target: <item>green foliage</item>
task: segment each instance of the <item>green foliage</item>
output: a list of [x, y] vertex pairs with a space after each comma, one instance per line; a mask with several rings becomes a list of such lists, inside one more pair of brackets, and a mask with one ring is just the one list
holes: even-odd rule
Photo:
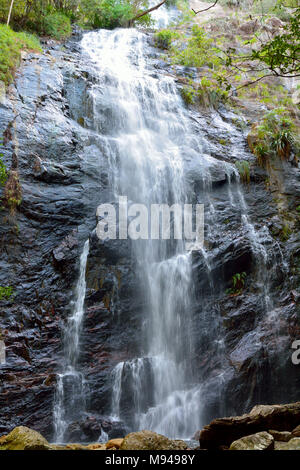
[[299, 150], [299, 144], [296, 135], [295, 126], [291, 119], [287, 117], [287, 111], [283, 108], [277, 108], [266, 114], [256, 129], [256, 141], [254, 144], [253, 149], [258, 159], [258, 163], [262, 166], [266, 165], [270, 157], [278, 156], [284, 160], [288, 159], [293, 150], [297, 154]]
[[181, 95], [184, 101], [187, 106], [194, 104], [195, 102], [196, 97], [197, 93], [194, 87], [190, 85], [184, 85], [181, 90]]
[[[23, 29], [27, 29], [29, 28], [40, 33], [42, 32], [45, 17], [57, 12], [62, 13], [67, 16], [73, 21], [77, 17], [80, 0], [14, 0], [14, 2], [11, 21], [14, 28]], [[6, 22], [11, 0], [0, 0], [0, 20]]]
[[263, 63], [275, 74], [285, 76], [293, 75], [300, 72], [300, 30], [299, 26], [300, 22], [300, 6], [294, 10], [292, 15], [288, 23], [284, 28], [284, 33], [276, 35], [273, 39], [265, 43], [257, 50], [252, 51], [251, 60], [258, 60]]
[[200, 83], [195, 83], [191, 82], [182, 88], [181, 94], [186, 104], [189, 105], [198, 103], [206, 107], [216, 107], [222, 102], [226, 101], [228, 96], [228, 90], [224, 89], [222, 76], [224, 63], [220, 49], [215, 44], [213, 39], [209, 38], [203, 28], [195, 24], [192, 28], [190, 37], [187, 40], [185, 35], [179, 31], [167, 29], [162, 30], [155, 35], [156, 45], [168, 50], [173, 64], [175, 64], [192, 67], [200, 67], [205, 66], [209, 68], [206, 74], [202, 79]]
[[174, 63], [186, 66], [196, 67], [200, 67], [204, 65], [207, 65], [212, 68], [219, 65], [221, 60], [217, 53], [218, 49], [213, 47], [213, 40], [208, 37], [203, 28], [195, 24], [192, 28], [192, 32], [191, 36], [188, 40], [186, 45], [181, 44], [178, 48], [174, 47], [172, 51], [173, 59]]
[[155, 45], [160, 48], [165, 49], [170, 49], [172, 42], [174, 39], [179, 37], [179, 34], [175, 31], [168, 29], [163, 29], [154, 34]]
[[216, 108], [221, 102], [225, 102], [227, 98], [227, 91], [223, 90], [214, 82], [204, 77], [200, 83], [195, 83], [191, 80], [189, 84], [182, 87], [181, 91], [181, 95], [184, 101], [187, 106], [194, 104], [198, 104], [205, 107], [209, 107]]
[[7, 287], [0, 286], [0, 301], [2, 300], [6, 300], [10, 298], [13, 294], [13, 288], [10, 286], [5, 286]]
[[21, 50], [28, 50], [41, 51], [40, 43], [36, 37], [27, 33], [17, 33], [13, 31], [5, 25], [0, 25], [0, 81], [2, 81], [6, 84], [9, 84], [12, 80], [14, 72], [20, 61]]
[[206, 107], [211, 107], [215, 108], [221, 103], [226, 101], [228, 96], [228, 91], [221, 88], [218, 83], [214, 80], [203, 77], [198, 88], [197, 94], [198, 98], [200, 104]]
[[[237, 34], [231, 45], [227, 40], [226, 49], [226, 62], [228, 86], [237, 90], [237, 96], [241, 97], [243, 88], [247, 86], [249, 91], [253, 84], [259, 96], [261, 92], [260, 101], [266, 103], [270, 109], [274, 102], [274, 106], [293, 106], [287, 90], [280, 91], [279, 95], [271, 88], [278, 86], [268, 78], [272, 76], [283, 77], [295, 77], [300, 75], [300, 7], [299, 0], [254, 0], [254, 5], [248, 5], [248, 11], [251, 6], [252, 20], [256, 20], [256, 33], [249, 32], [247, 40], [237, 40]], [[267, 78], [269, 87], [261, 82], [257, 85], [257, 81]], [[279, 28], [275, 19], [274, 24], [274, 16], [282, 19], [285, 23], [279, 22]], [[237, 83], [238, 75], [241, 83]], [[237, 70], [240, 74], [235, 75]]]
[[239, 295], [242, 293], [245, 283], [246, 276], [246, 272], [241, 272], [243, 273], [237, 273], [232, 276], [232, 283], [233, 287], [229, 289], [226, 290], [226, 293], [230, 295], [235, 295], [233, 296]]
[[1, 153], [0, 155], [0, 186], [2, 186], [4, 185], [6, 181], [8, 176], [7, 174], [7, 170], [5, 165], [2, 159], [3, 157]]
[[23, 50], [27, 50], [39, 52], [43, 52], [42, 51], [41, 45], [39, 39], [36, 35], [30, 34], [26, 32], [19, 32], [14, 34], [15, 39], [19, 45]]
[[242, 160], [240, 161], [235, 162], [235, 164], [239, 172], [240, 176], [242, 182], [250, 184], [250, 169], [249, 162], [245, 160]]
[[22, 200], [22, 191], [19, 179], [18, 171], [14, 170], [11, 170], [5, 185], [4, 192], [3, 202], [8, 208], [11, 214], [14, 215], [17, 207], [21, 204]]
[[195, 13], [193, 12], [192, 11], [189, 4], [189, 0], [177, 0], [176, 3], [176, 7], [181, 13], [177, 19], [174, 24], [175, 25], [179, 26], [184, 25], [188, 22], [189, 22], [195, 17]]
[[44, 20], [44, 30], [46, 34], [58, 40], [63, 40], [70, 36], [72, 31], [70, 18], [62, 13], [57, 12], [52, 14], [47, 15]]
[[[77, 21], [79, 22], [81, 26], [87, 26], [95, 28], [101, 28], [112, 29], [116, 27], [125, 26], [140, 12], [148, 9], [148, 0], [83, 0], [79, 2], [78, 17]], [[148, 26], [150, 25], [151, 19], [149, 15], [146, 15], [137, 20], [137, 23]]]
[[177, 2], [177, 0], [166, 0], [165, 5], [168, 7], [172, 7], [176, 6]]
[[103, 0], [99, 9], [95, 14], [93, 27], [100, 28], [111, 29], [123, 25], [132, 18], [132, 11], [131, 6], [128, 2], [124, 1], [120, 2], [113, 0]]
[[254, 0], [253, 12], [265, 16], [270, 15], [278, 17], [284, 21], [288, 21], [291, 16], [291, 8], [296, 8], [298, 5], [298, 0]]
[[[12, 15], [11, 24], [16, 29], [25, 29], [30, 31], [34, 31], [41, 35], [45, 34], [50, 35], [56, 39], [65, 39], [71, 33], [71, 23], [77, 22], [81, 27], [104, 28], [112, 28], [120, 26], [124, 26], [139, 13], [148, 9], [148, 0], [34, 0], [15, 0]], [[6, 22], [10, 0], [0, 0], [0, 21]], [[146, 15], [137, 20], [138, 24], [150, 25], [151, 19], [149, 15]]]
[[250, 87], [246, 87], [239, 90], [238, 94], [239, 98], [244, 99], [253, 99], [262, 103], [270, 109], [281, 107], [291, 108], [293, 107], [293, 103], [289, 93], [288, 89], [281, 85], [277, 85], [272, 81], [266, 83], [260, 82]]
[[282, 242], [284, 242], [288, 240], [292, 232], [291, 228], [289, 227], [288, 223], [285, 222], [281, 230], [279, 235]]

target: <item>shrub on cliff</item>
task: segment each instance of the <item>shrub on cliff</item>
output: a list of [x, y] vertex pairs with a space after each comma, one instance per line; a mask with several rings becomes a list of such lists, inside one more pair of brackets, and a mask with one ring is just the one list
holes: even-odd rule
[[4, 155], [0, 154], [0, 187], [4, 185], [7, 179], [7, 170], [5, 165], [2, 159]]
[[131, 5], [128, 1], [103, 0], [100, 5], [99, 9], [95, 13], [93, 26], [96, 28], [100, 28], [111, 29], [123, 25], [132, 18], [133, 14]]
[[168, 29], [163, 29], [156, 33], [154, 37], [156, 46], [163, 49], [168, 49], [171, 47], [172, 41], [173, 40], [179, 37], [179, 34], [175, 31]]
[[[13, 288], [10, 286], [0, 286], [0, 301], [2, 300], [6, 300], [10, 298], [13, 294]], [[1, 330], [0, 332], [0, 340], [1, 338]]]
[[186, 42], [186, 36], [183, 35], [180, 42], [172, 47], [171, 52], [173, 63], [191, 67], [200, 67], [207, 64], [212, 69], [220, 66], [221, 60], [219, 53], [220, 52], [214, 45], [213, 39], [208, 36], [202, 27], [194, 25], [191, 31], [191, 35]]
[[11, 170], [5, 185], [4, 192], [3, 202], [8, 208], [11, 214], [14, 215], [17, 207], [21, 204], [22, 200], [22, 191], [19, 178], [19, 174], [17, 170]]
[[44, 22], [44, 30], [46, 34], [58, 40], [63, 40], [70, 36], [72, 31], [70, 18], [62, 13], [57, 12], [46, 16]]
[[27, 33], [17, 33], [13, 31], [5, 25], [0, 25], [0, 80], [7, 84], [11, 81], [15, 70], [19, 64], [21, 55], [21, 50], [26, 50], [41, 51], [41, 47], [38, 39], [34, 36]]
[[[83, 0], [79, 2], [78, 17], [79, 24], [90, 26], [94, 28], [99, 28], [112, 29], [120, 26], [124, 26], [141, 11], [147, 10], [148, 6], [148, 0]], [[139, 24], [150, 25], [151, 20], [149, 15], [145, 15], [137, 21]]]
[[[57, 39], [63, 39], [68, 36], [71, 29], [70, 23], [77, 23], [83, 27], [104, 28], [111, 29], [120, 26], [128, 25], [126, 24], [141, 12], [146, 11], [149, 6], [149, 0], [66, 0], [62, 1], [54, 0], [37, 0], [33, 2], [24, 0], [15, 0], [13, 6], [11, 18], [11, 24], [14, 29], [24, 29], [37, 32], [39, 34], [47, 34]], [[0, 0], [0, 21], [6, 24], [11, 0]], [[136, 21], [140, 24], [149, 25], [151, 21], [150, 16], [147, 14]]]

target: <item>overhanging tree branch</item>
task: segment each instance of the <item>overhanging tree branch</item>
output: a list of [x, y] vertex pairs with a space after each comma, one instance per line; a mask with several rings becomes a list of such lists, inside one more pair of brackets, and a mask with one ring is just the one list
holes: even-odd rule
[[145, 11], [140, 13], [130, 20], [130, 24], [131, 24], [138, 19], [147, 14], [150, 13], [155, 10], [162, 6], [166, 1], [167, 0], [163, 0], [158, 4]]
[[193, 8], [192, 10], [196, 15], [202, 12], [204, 12], [212, 8], [217, 4], [219, 0], [216, 0], [215, 3], [208, 7], [204, 9], [198, 11], [196, 12]]

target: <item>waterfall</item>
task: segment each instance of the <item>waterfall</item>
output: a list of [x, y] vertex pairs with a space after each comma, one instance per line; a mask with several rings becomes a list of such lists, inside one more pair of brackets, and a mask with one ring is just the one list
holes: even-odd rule
[[[226, 345], [222, 336], [222, 326], [219, 312], [211, 311], [211, 299], [216, 289], [222, 292], [224, 284], [217, 285], [213, 236], [221, 237], [224, 222], [219, 210], [214, 184], [226, 183], [225, 198], [234, 213], [255, 262], [257, 289], [262, 310], [268, 314], [273, 308], [271, 294], [272, 259], [267, 246], [272, 240], [266, 226], [257, 230], [251, 221], [236, 167], [230, 163], [213, 157], [200, 125], [196, 129], [180, 95], [174, 78], [166, 73], [155, 70], [149, 60], [149, 35], [135, 29], [119, 29], [111, 31], [102, 30], [85, 34], [82, 40], [82, 57], [93, 70], [93, 79], [86, 93], [87, 126], [97, 138], [97, 146], [109, 169], [109, 202], [116, 204], [121, 197], [129, 203], [140, 203], [149, 210], [154, 203], [170, 206], [204, 202], [207, 208], [206, 221], [206, 237], [209, 243], [198, 251], [195, 270], [193, 253], [186, 250], [185, 240], [139, 239], [131, 241], [132, 266], [135, 270], [136, 287], [142, 300], [142, 308], [139, 312], [141, 329], [137, 330], [138, 346], [125, 357], [122, 353], [113, 363], [114, 367], [105, 384], [106, 390], [111, 390], [111, 404], [109, 414], [112, 421], [122, 422], [128, 431], [147, 429], [175, 438], [190, 439], [202, 424], [204, 399], [213, 391], [222, 407], [222, 392], [232, 371], [226, 361]], [[68, 425], [83, 415], [86, 410], [87, 385], [78, 365], [80, 333], [84, 311], [86, 265], [89, 249], [87, 240], [80, 261], [80, 271], [72, 313], [66, 324], [64, 335], [65, 363], [58, 380], [54, 412], [56, 441], [63, 441]], [[203, 274], [202, 285], [198, 293], [195, 288], [196, 269], [200, 266]], [[209, 360], [211, 367], [217, 366], [212, 380], [206, 382], [205, 371]], [[232, 128], [217, 117], [216, 122], [218, 129], [223, 125]], [[194, 334], [196, 312], [198, 337]], [[122, 322], [122, 311], [115, 320]], [[210, 357], [213, 347], [216, 360]], [[204, 364], [204, 372], [200, 370], [199, 363]]]
[[[153, 204], [183, 204], [189, 202], [190, 190], [184, 178], [184, 155], [187, 151], [190, 156], [198, 156], [201, 149], [190, 129], [184, 106], [173, 78], [165, 75], [155, 77], [146, 62], [147, 35], [133, 29], [94, 32], [85, 35], [82, 42], [83, 51], [92, 61], [97, 71], [98, 77], [90, 96], [94, 114], [93, 126], [103, 138], [103, 150], [110, 161], [115, 196], [125, 196], [131, 201], [149, 206]], [[191, 437], [200, 424], [200, 391], [194, 382], [190, 364], [192, 351], [191, 328], [192, 299], [191, 254], [186, 252], [183, 240], [137, 240], [132, 243], [141, 289], [146, 300], [144, 329], [141, 333], [140, 356], [118, 364], [113, 374], [112, 395], [112, 416], [123, 419], [122, 398], [125, 394], [131, 396], [134, 417], [127, 417], [128, 427], [135, 430], [145, 428], [160, 432], [171, 437]], [[200, 164], [206, 169], [210, 163], [204, 156]]]
[[[82, 40], [82, 56], [93, 68], [93, 82], [87, 92], [86, 106], [89, 113], [89, 126], [97, 137], [97, 145], [109, 167], [110, 196], [115, 204], [121, 196], [131, 203], [140, 203], [150, 211], [151, 204], [179, 205], [190, 204], [201, 195], [208, 208], [206, 223], [207, 236], [210, 240], [219, 221], [218, 204], [213, 192], [213, 181], [226, 181], [228, 192], [228, 203], [238, 215], [243, 232], [249, 243], [257, 268], [257, 286], [261, 295], [263, 308], [267, 312], [271, 310], [269, 265], [272, 261], [265, 245], [269, 242], [267, 228], [256, 230], [250, 219], [236, 168], [230, 163], [218, 160], [206, 152], [205, 138], [197, 134], [172, 76], [154, 70], [147, 58], [149, 47], [147, 34], [134, 29], [119, 29], [112, 31], [102, 30], [85, 34]], [[203, 299], [197, 298], [192, 272], [194, 255], [186, 249], [184, 240], [139, 239], [131, 241], [131, 253], [138, 289], [143, 299], [143, 308], [141, 312], [141, 330], [137, 331], [139, 344], [135, 353], [115, 365], [106, 385], [111, 391], [111, 407], [109, 411], [112, 421], [121, 421], [129, 431], [149, 429], [174, 438], [190, 438], [202, 426], [203, 395], [209, 386], [199, 371], [194, 369], [195, 359], [199, 360], [195, 343], [210, 342], [219, 358], [226, 355], [220, 320], [211, 314], [209, 298], [216, 286], [214, 276], [214, 261], [208, 247], [202, 247], [198, 254], [202, 260], [206, 285]], [[64, 337], [65, 351], [65, 366], [58, 380], [54, 414], [57, 441], [62, 441], [69, 424], [83, 414], [86, 409], [86, 383], [78, 366], [80, 333], [84, 311], [85, 275], [89, 246], [87, 240], [80, 261], [80, 271], [72, 314], [66, 324]], [[220, 397], [226, 381], [226, 371], [221, 364], [216, 372], [214, 393]], [[197, 195], [187, 173], [196, 167], [197, 181], [201, 188]], [[196, 298], [198, 321], [201, 331], [200, 341], [195, 338], [193, 329]], [[117, 321], [121, 321], [122, 315], [118, 315]]]
[[267, 313], [272, 309], [273, 305], [270, 295], [270, 282], [272, 273], [268, 265], [271, 261], [265, 244], [261, 239], [272, 239], [266, 226], [262, 226], [261, 233], [256, 230], [248, 215], [249, 209], [245, 200], [243, 192], [241, 188], [240, 176], [236, 168], [231, 164], [224, 162], [228, 183], [228, 195], [231, 206], [235, 206], [234, 197], [232, 191], [232, 182], [233, 178], [237, 182], [236, 189], [238, 206], [240, 207], [241, 213], [241, 221], [245, 229], [246, 234], [251, 246], [252, 252], [257, 264], [257, 276], [260, 290], [262, 293], [265, 309]]
[[89, 250], [89, 239], [84, 244], [83, 250], [80, 259], [80, 267], [79, 276], [75, 291], [75, 300], [72, 306], [72, 313], [67, 320], [64, 330], [64, 358], [63, 371], [58, 376], [55, 401], [54, 404], [54, 416], [55, 438], [55, 442], [63, 442], [66, 429], [74, 416], [76, 417], [85, 411], [86, 393], [86, 386], [83, 374], [78, 369], [78, 361], [80, 350], [79, 342], [81, 329], [84, 313], [84, 305], [86, 289], [86, 269]]

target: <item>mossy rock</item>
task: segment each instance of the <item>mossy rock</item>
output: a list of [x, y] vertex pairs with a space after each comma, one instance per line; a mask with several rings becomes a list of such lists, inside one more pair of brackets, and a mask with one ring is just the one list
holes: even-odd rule
[[187, 445], [184, 441], [178, 440], [171, 440], [164, 436], [151, 431], [143, 430], [143, 431], [131, 433], [126, 436], [123, 441], [120, 447], [120, 450], [183, 450], [187, 449]]
[[300, 450], [300, 438], [296, 437], [297, 438], [293, 438], [287, 442], [276, 442], [275, 445], [275, 450]]
[[246, 436], [268, 430], [285, 431], [293, 431], [300, 421], [300, 402], [280, 405], [257, 405], [248, 413], [241, 416], [229, 417], [221, 418], [213, 420], [209, 425], [204, 426], [200, 433], [200, 445], [202, 449], [217, 449], [221, 446], [225, 446], [229, 447], [234, 441]]
[[107, 442], [105, 447], [107, 448], [105, 449], [113, 449], [111, 448], [119, 449], [121, 446], [124, 440], [123, 438], [114, 438], [116, 439], [112, 439]]
[[51, 450], [51, 447], [46, 439], [39, 433], [25, 426], [21, 426], [17, 427], [9, 434], [0, 438], [0, 450]]
[[266, 432], [260, 432], [255, 434], [247, 436], [233, 442], [231, 445], [229, 450], [274, 450], [274, 439], [272, 435]]

